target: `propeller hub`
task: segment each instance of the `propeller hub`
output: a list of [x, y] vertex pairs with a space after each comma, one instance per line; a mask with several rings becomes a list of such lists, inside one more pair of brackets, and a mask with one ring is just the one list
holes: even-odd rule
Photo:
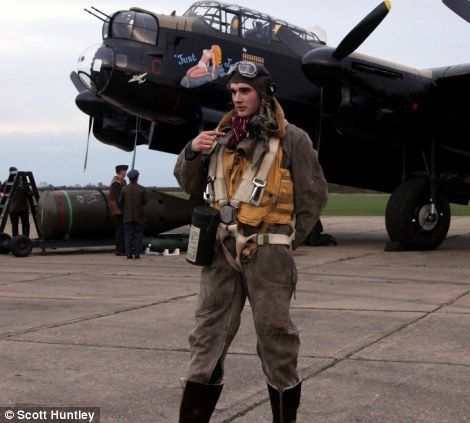
[[333, 57], [334, 49], [330, 47], [322, 47], [313, 50], [306, 54], [303, 59], [303, 63], [301, 66], [302, 70], [307, 78], [316, 85], [321, 87], [334, 85], [339, 83], [342, 75], [343, 68], [341, 63]]
[[344, 67], [342, 61], [357, 49], [377, 27], [387, 15], [391, 8], [391, 4], [390, 0], [385, 0], [373, 10], [357, 25], [352, 29], [335, 49], [327, 47], [315, 49], [306, 54], [303, 59], [302, 69], [307, 78], [315, 84], [322, 87], [327, 86], [336, 85], [341, 82], [341, 78]]

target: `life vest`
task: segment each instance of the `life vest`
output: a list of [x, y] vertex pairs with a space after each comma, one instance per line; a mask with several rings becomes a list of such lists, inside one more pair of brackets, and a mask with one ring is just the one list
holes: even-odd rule
[[[282, 148], [279, 144], [286, 134], [285, 128], [287, 124], [281, 107], [275, 98], [277, 122], [286, 122], [269, 138], [269, 148], [257, 162], [255, 168], [247, 158], [239, 152], [230, 150], [219, 144], [214, 144], [211, 153], [208, 172], [208, 184], [203, 198], [214, 208], [221, 211], [221, 220], [217, 235], [227, 261], [236, 270], [242, 273], [242, 261], [249, 260], [254, 250], [251, 246], [270, 245], [283, 245], [291, 247], [295, 234], [294, 224], [295, 220], [293, 183], [290, 171], [281, 167], [282, 159]], [[289, 224], [291, 228], [291, 235], [271, 233], [266, 233], [267, 225], [274, 224]], [[239, 223], [257, 227], [263, 223], [260, 233], [245, 236], [239, 229]], [[235, 237], [236, 257], [231, 256], [224, 241], [229, 236]], [[230, 111], [221, 121], [218, 128], [226, 127], [235, 111]], [[232, 216], [235, 209], [236, 215]]]
[[[254, 205], [247, 202], [242, 202], [237, 213], [237, 221], [251, 226], [257, 226], [262, 223], [273, 224], [290, 224], [294, 217], [294, 202], [293, 183], [290, 171], [281, 167], [282, 159], [282, 148], [279, 146], [273, 162], [266, 178], [266, 183], [259, 205]], [[223, 148], [222, 164], [227, 194], [227, 200], [230, 201], [236, 192], [241, 182], [244, 175], [251, 164], [249, 160], [237, 151], [232, 151], [219, 145], [219, 149]], [[217, 156], [221, 153], [217, 150], [211, 155], [211, 160], [217, 160]], [[210, 204], [214, 208], [220, 210], [221, 205], [215, 201]]]

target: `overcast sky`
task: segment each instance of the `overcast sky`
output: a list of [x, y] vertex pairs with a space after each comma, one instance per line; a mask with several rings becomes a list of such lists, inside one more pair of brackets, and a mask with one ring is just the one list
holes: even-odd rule
[[[108, 13], [134, 6], [166, 14], [175, 9], [180, 15], [191, 5], [190, 1], [177, 0], [167, 1], [89, 0], [0, 0], [1, 7], [0, 22], [0, 52], [1, 56], [0, 87], [0, 180], [12, 164], [23, 170], [33, 170], [37, 182], [46, 181], [56, 185], [65, 184], [109, 183], [116, 163], [131, 163], [132, 155], [92, 140], [87, 173], [83, 172], [88, 117], [79, 111], [74, 102], [77, 93], [69, 78], [70, 71], [75, 69], [78, 57], [88, 46], [101, 42], [101, 22], [84, 12], [83, 8], [92, 5]], [[447, 9], [440, 0], [392, 0], [392, 9], [387, 18], [357, 51], [418, 68], [426, 68], [470, 62], [470, 25]], [[240, 4], [283, 19], [302, 27], [309, 28], [317, 24], [327, 31], [329, 45], [336, 46], [352, 27], [380, 2], [376, 0], [317, 0], [285, 1], [251, 0]], [[145, 145], [138, 148], [136, 166], [141, 172], [143, 185], [175, 186], [176, 182], [172, 174], [176, 156], [148, 150]]]

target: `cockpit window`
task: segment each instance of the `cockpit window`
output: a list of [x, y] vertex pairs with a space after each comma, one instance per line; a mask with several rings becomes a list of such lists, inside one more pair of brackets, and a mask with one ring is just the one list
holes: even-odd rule
[[216, 7], [204, 7], [206, 8], [201, 8], [200, 12], [204, 12], [203, 16], [205, 21], [212, 27], [220, 31], [221, 29], [221, 22], [220, 9]]
[[204, 21], [213, 28], [225, 34], [235, 35], [239, 35], [240, 17], [236, 9], [219, 7], [217, 3], [207, 2], [200, 5], [196, 4], [190, 7], [190, 8], [183, 16], [198, 16], [203, 17]]
[[122, 12], [115, 16], [113, 20], [111, 36], [114, 38], [132, 39], [132, 32], [134, 21], [135, 16], [135, 12]]
[[136, 12], [135, 19], [133, 34], [133, 40], [155, 45], [157, 42], [157, 23], [156, 18], [148, 14]]
[[221, 13], [222, 17], [221, 21], [222, 25], [221, 30], [224, 33], [238, 36], [240, 28], [240, 15], [226, 10], [222, 10]]
[[[157, 43], [158, 29], [158, 24], [156, 18], [149, 14], [132, 11], [126, 11], [119, 13], [112, 18], [111, 31], [106, 31], [109, 37], [127, 39], [154, 45]], [[103, 26], [103, 34], [105, 33], [105, 29]]]
[[301, 28], [291, 25], [284, 21], [272, 21], [272, 40], [280, 41], [276, 34], [278, 26], [285, 26], [289, 28], [292, 32], [294, 34], [300, 38], [306, 41], [313, 47], [320, 42], [319, 38], [313, 33], [305, 30]]
[[291, 26], [292, 31], [298, 36], [308, 42], [314, 47], [315, 42], [316, 43], [320, 43], [320, 42], [319, 38], [312, 33], [310, 32], [305, 31], [300, 28], [294, 27]]
[[242, 33], [243, 37], [252, 40], [267, 44], [269, 44], [271, 40], [270, 34], [271, 32], [270, 25], [270, 21], [254, 15], [248, 14], [243, 15]]
[[276, 34], [275, 28], [279, 25], [288, 27], [294, 35], [308, 42], [313, 46], [320, 42], [319, 38], [314, 34], [301, 28], [289, 24], [283, 20], [275, 19], [267, 15], [262, 14], [254, 10], [241, 7], [237, 5], [220, 3], [217, 1], [198, 1], [191, 6], [183, 15], [189, 17], [202, 17], [207, 24], [213, 28], [223, 33], [237, 36], [267, 44], [271, 43], [271, 40], [280, 41]]

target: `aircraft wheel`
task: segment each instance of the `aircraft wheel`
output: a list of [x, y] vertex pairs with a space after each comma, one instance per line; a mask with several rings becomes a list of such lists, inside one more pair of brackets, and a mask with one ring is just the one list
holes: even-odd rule
[[31, 253], [32, 249], [32, 243], [29, 237], [25, 235], [18, 235], [13, 238], [10, 243], [10, 247], [12, 254], [18, 257], [27, 257]]
[[424, 178], [413, 178], [406, 181], [395, 190], [389, 199], [386, 210], [386, 228], [389, 236], [392, 242], [399, 242], [404, 250], [415, 250], [422, 251], [435, 249], [443, 242], [447, 235], [450, 226], [451, 214], [449, 203], [445, 195], [441, 193], [435, 201], [437, 212], [437, 220], [429, 219], [431, 212], [429, 179]]
[[0, 233], [0, 254], [9, 254], [10, 252], [10, 246], [11, 236], [5, 233]]

